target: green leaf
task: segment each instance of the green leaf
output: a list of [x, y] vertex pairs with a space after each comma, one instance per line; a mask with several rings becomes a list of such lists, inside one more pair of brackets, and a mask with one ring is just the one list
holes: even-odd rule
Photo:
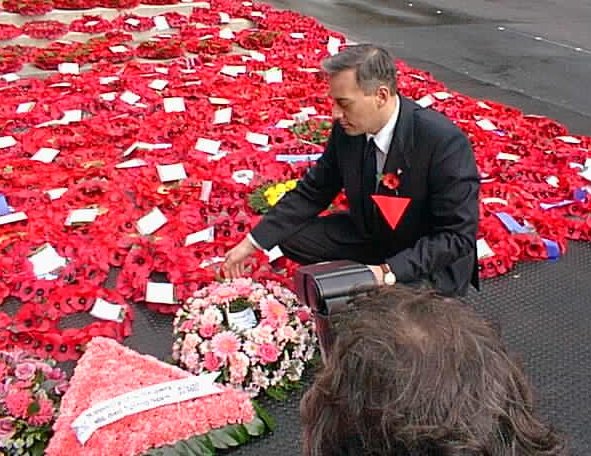
[[222, 449], [227, 449], [239, 445], [239, 442], [231, 435], [227, 431], [225, 427], [220, 429], [216, 429], [209, 432], [208, 436], [215, 448]]
[[268, 396], [276, 400], [281, 401], [285, 401], [288, 397], [286, 392], [284, 389], [276, 387], [269, 387], [265, 392]]
[[257, 402], [253, 400], [252, 403], [257, 416], [264, 422], [266, 426], [270, 431], [274, 431], [276, 427], [276, 422], [274, 418]]
[[27, 412], [28, 416], [30, 416], [34, 415], [38, 413], [40, 409], [40, 405], [39, 404], [37, 401], [33, 401], [28, 407]]
[[250, 436], [257, 437], [262, 435], [266, 432], [267, 428], [264, 421], [257, 416], [249, 423], [244, 423], [244, 427]]

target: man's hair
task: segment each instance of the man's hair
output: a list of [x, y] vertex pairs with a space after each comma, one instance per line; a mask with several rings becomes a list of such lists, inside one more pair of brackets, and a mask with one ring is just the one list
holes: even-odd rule
[[355, 70], [357, 83], [362, 90], [367, 94], [376, 89], [381, 85], [386, 85], [390, 90], [393, 95], [396, 91], [396, 69], [393, 56], [385, 49], [371, 44], [360, 44], [345, 48], [344, 50], [333, 56], [327, 58], [322, 62], [322, 66], [325, 72], [330, 76], [351, 69]]
[[458, 300], [442, 297], [433, 292], [409, 289], [398, 285], [378, 290], [367, 296], [352, 298], [352, 310], [337, 321], [336, 338], [323, 367], [317, 374], [314, 382], [301, 401], [304, 452], [305, 456], [350, 455], [525, 456], [566, 454], [563, 439], [534, 415], [531, 386], [521, 369], [511, 358], [496, 331], [470, 308]]

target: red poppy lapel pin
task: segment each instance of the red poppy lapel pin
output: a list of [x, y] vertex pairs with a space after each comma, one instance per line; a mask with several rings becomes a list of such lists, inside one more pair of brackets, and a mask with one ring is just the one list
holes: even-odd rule
[[395, 173], [387, 173], [379, 175], [379, 180], [382, 185], [388, 189], [397, 191], [400, 185], [400, 178], [402, 171], [399, 167]]

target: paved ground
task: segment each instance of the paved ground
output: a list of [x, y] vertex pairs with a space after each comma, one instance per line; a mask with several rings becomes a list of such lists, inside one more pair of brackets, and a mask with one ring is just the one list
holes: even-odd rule
[[591, 92], [587, 88], [591, 80], [591, 7], [589, 0], [441, 0], [415, 1], [390, 0], [277, 0], [269, 2], [282, 9], [293, 9], [316, 17], [331, 28], [344, 32], [354, 41], [370, 41], [384, 44], [409, 63], [432, 72], [452, 88], [474, 96], [494, 99], [519, 107], [528, 112], [550, 116], [563, 122], [575, 133], [591, 134]]

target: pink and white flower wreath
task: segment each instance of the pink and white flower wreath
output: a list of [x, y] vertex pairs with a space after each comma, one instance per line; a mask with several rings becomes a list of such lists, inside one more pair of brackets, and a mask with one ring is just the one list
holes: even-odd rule
[[[176, 339], [173, 345], [173, 358], [182, 367], [195, 374], [218, 370], [222, 372], [221, 382], [243, 388], [253, 396], [270, 388], [281, 388], [300, 380], [305, 366], [313, 357], [317, 343], [309, 309], [298, 302], [294, 294], [276, 282], [258, 283], [247, 277], [230, 281], [211, 284], [197, 291], [178, 312], [174, 321], [174, 332]], [[229, 326], [228, 311], [237, 304], [252, 308], [256, 317], [255, 327], [239, 330]]]

